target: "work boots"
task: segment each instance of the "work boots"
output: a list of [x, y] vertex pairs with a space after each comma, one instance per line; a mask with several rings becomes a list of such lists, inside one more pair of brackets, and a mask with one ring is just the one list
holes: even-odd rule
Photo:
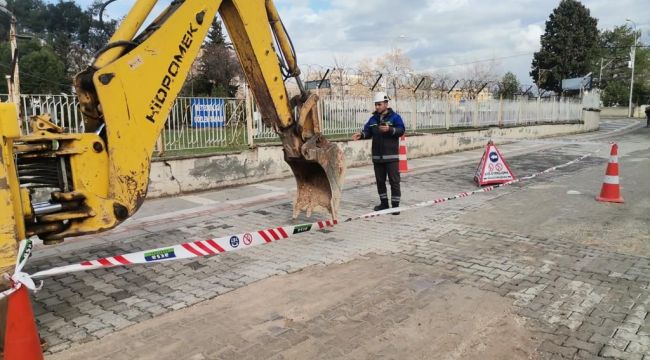
[[389, 209], [388, 200], [386, 199], [381, 199], [381, 203], [378, 205], [374, 207], [374, 211], [379, 211], [387, 209]]
[[[398, 208], [399, 206], [399, 202], [393, 201], [391, 203], [391, 207], [394, 208]], [[401, 213], [399, 212], [393, 212], [392, 215], [398, 215]]]

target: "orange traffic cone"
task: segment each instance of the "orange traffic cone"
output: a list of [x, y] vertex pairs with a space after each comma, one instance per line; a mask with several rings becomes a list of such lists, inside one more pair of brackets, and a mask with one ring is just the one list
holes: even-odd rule
[[25, 286], [21, 286], [18, 290], [9, 296], [7, 310], [5, 339], [4, 344], [4, 360], [40, 360], [44, 359], [32, 309], [29, 298], [28, 290]]
[[399, 172], [401, 173], [405, 173], [409, 171], [408, 167], [407, 158], [407, 152], [406, 139], [404, 135], [403, 134], [400, 138], [399, 143]]
[[618, 153], [618, 148], [617, 144], [613, 144], [611, 150], [610, 159], [606, 171], [600, 195], [596, 197], [596, 201], [608, 202], [623, 203], [624, 201], [620, 194], [619, 180]]

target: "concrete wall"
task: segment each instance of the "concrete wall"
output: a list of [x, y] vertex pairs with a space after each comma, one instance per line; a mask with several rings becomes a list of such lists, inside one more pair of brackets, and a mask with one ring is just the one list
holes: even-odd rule
[[[629, 113], [629, 108], [626, 106], [622, 107], [608, 107], [602, 108], [601, 113], [601, 117], [628, 117]], [[642, 105], [633, 107], [633, 117], [638, 118], [646, 118], [645, 112], [645, 108], [650, 105]]]
[[[187, 158], [159, 159], [152, 163], [148, 196], [157, 197], [251, 183], [284, 177], [291, 175], [289, 166], [284, 162], [282, 148], [278, 146], [264, 146], [237, 153]], [[479, 130], [439, 134], [425, 134], [408, 137], [408, 158], [416, 158], [477, 148], [485, 145], [485, 139], [468, 139], [474, 137], [539, 138], [598, 130], [601, 114], [597, 111], [583, 111], [583, 121], [569, 124], [543, 125], [501, 128], [495, 127]], [[348, 168], [370, 164], [371, 141], [358, 141], [354, 142], [342, 141], [336, 144], [344, 151]]]
[[623, 107], [606, 107], [602, 108], [601, 112], [601, 116], [606, 117], [628, 117], [629, 113], [629, 110], [627, 106]]
[[635, 107], [633, 112], [633, 116], [637, 118], [646, 118], [646, 114], [645, 111], [647, 107], [650, 107], [650, 105], [642, 105], [637, 107]]

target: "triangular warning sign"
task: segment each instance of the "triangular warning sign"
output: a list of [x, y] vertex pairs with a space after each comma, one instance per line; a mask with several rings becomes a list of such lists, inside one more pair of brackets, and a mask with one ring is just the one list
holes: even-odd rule
[[504, 183], [516, 179], [515, 176], [510, 169], [507, 163], [491, 140], [489, 141], [485, 151], [477, 168], [474, 179], [478, 186]]

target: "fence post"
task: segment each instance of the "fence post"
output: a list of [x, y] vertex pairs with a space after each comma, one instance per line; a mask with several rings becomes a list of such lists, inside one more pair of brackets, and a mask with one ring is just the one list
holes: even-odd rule
[[451, 102], [450, 102], [448, 97], [447, 96], [445, 103], [445, 126], [448, 131], [450, 129], [451, 119], [450, 120], [451, 114]]
[[165, 129], [164, 126], [156, 142], [156, 149], [158, 152], [158, 156], [162, 156], [165, 152]]
[[475, 99], [474, 117], [473, 120], [473, 127], [478, 128], [480, 124], [479, 119], [479, 103], [478, 99]]
[[520, 99], [518, 102], [518, 114], [516, 122], [516, 125], [519, 125], [522, 121], [522, 109], [523, 99]]
[[252, 102], [250, 90], [246, 87], [245, 95], [246, 121], [246, 125], [247, 143], [250, 149], [254, 147], [253, 132], [253, 125], [252, 106]]
[[418, 102], [417, 96], [414, 96], [413, 116], [412, 125], [412, 131], [415, 132], [417, 131], [417, 100]]
[[503, 95], [500, 95], [499, 102], [498, 110], [497, 123], [499, 127], [503, 127]]

